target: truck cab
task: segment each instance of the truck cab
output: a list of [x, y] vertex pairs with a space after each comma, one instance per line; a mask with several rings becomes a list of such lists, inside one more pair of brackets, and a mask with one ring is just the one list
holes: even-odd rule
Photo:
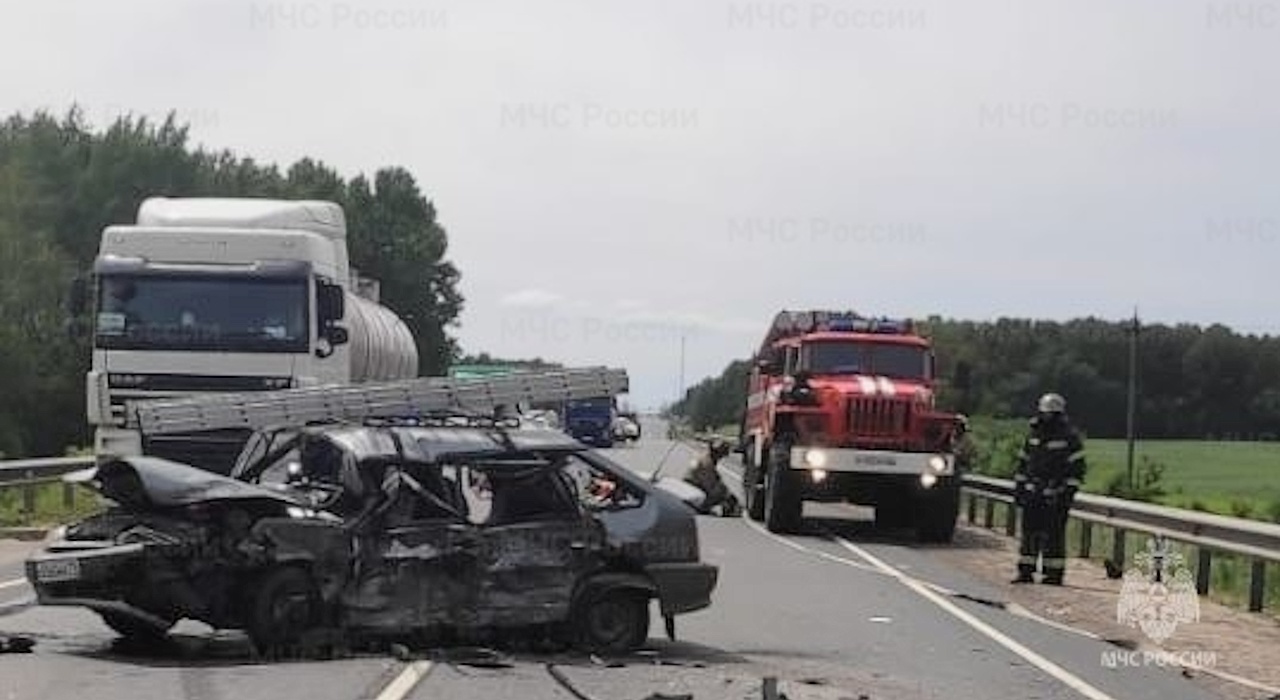
[[598, 447], [608, 448], [613, 446], [614, 440], [613, 426], [616, 418], [616, 407], [613, 397], [598, 397], [600, 398], [579, 399], [566, 402], [563, 413], [565, 431], [574, 438], [585, 443]]
[[798, 529], [803, 501], [843, 501], [875, 507], [877, 522], [887, 526], [914, 526], [923, 540], [950, 540], [960, 497], [955, 454], [957, 416], [935, 409], [934, 356], [929, 341], [916, 333], [911, 321], [864, 317], [852, 312], [784, 312], [777, 317], [760, 348], [750, 379], [743, 431], [746, 500], [749, 513], [777, 532]]
[[94, 265], [93, 351], [86, 392], [88, 421], [94, 428], [97, 455], [157, 455], [219, 471], [227, 470], [247, 435], [237, 431], [196, 436], [169, 436], [148, 445], [128, 424], [126, 403], [200, 393], [266, 390], [412, 377], [417, 371], [417, 349], [407, 327], [387, 309], [358, 296], [347, 254], [345, 218], [341, 208], [332, 202], [249, 199], [150, 199], [141, 204], [135, 224], [106, 227]]

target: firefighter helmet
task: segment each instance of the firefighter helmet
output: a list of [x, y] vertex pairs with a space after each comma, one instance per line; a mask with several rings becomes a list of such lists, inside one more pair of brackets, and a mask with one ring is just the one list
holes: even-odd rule
[[1046, 393], [1039, 398], [1037, 405], [1038, 411], [1043, 414], [1056, 413], [1064, 413], [1066, 406], [1066, 401], [1062, 395], [1055, 393]]

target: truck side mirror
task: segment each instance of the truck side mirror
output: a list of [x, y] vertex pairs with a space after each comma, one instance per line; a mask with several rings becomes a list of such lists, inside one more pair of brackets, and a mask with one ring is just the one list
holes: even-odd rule
[[336, 347], [348, 343], [350, 339], [348, 329], [342, 326], [332, 325], [326, 329], [326, 337], [330, 344]]
[[317, 288], [317, 303], [319, 319], [322, 325], [330, 324], [340, 320], [345, 316], [345, 297], [344, 290], [340, 286], [328, 283], [322, 283]]

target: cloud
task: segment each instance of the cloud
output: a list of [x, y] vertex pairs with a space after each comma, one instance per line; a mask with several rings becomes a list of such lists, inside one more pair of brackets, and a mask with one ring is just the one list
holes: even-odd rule
[[522, 308], [546, 308], [556, 306], [565, 300], [561, 295], [544, 289], [536, 288], [528, 288], [504, 295], [498, 302], [502, 306]]

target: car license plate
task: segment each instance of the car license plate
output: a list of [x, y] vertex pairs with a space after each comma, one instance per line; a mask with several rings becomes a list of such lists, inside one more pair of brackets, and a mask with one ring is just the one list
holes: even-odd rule
[[35, 572], [37, 580], [43, 582], [51, 582], [75, 580], [80, 579], [80, 565], [77, 559], [58, 559], [36, 562]]

